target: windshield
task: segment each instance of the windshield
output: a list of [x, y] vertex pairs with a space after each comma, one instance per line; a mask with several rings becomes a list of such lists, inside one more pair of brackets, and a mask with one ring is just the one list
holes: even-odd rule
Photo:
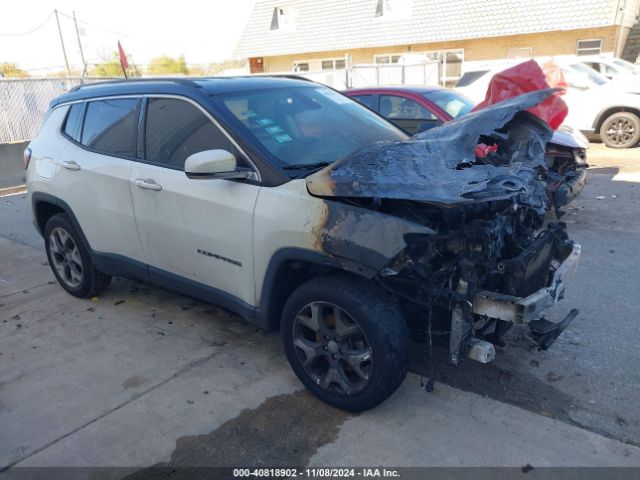
[[640, 66], [636, 65], [633, 64], [624, 60], [616, 58], [611, 60], [613, 64], [614, 64], [625, 69], [625, 71], [638, 75], [640, 75]]
[[596, 85], [603, 85], [609, 82], [607, 78], [592, 68], [582, 63], [577, 63], [570, 65], [572, 69], [584, 78], [588, 79], [589, 82]]
[[422, 94], [424, 97], [437, 105], [449, 114], [453, 118], [469, 113], [475, 106], [471, 101], [464, 96], [452, 90], [442, 89], [444, 90], [435, 90], [426, 92]]
[[482, 70], [478, 71], [472, 71], [464, 73], [462, 77], [458, 81], [456, 84], [456, 87], [465, 87], [470, 85], [475, 82], [489, 72], [489, 70]]
[[332, 163], [363, 147], [379, 141], [397, 141], [409, 138], [401, 130], [353, 100], [325, 87], [313, 84], [308, 87], [293, 87], [241, 92], [222, 96], [221, 103], [238, 120], [249, 135], [255, 139], [272, 155], [282, 168], [303, 170]]

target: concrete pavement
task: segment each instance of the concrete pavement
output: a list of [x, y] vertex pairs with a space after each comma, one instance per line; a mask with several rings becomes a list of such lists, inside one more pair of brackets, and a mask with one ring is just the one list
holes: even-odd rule
[[97, 300], [77, 300], [60, 289], [44, 264], [44, 252], [0, 238], [0, 261], [3, 281], [0, 290], [2, 309], [0, 348], [1, 355], [0, 464], [26, 466], [146, 466], [168, 461], [180, 465], [234, 465], [250, 463], [257, 465], [309, 464], [316, 465], [401, 465], [460, 466], [469, 465], [640, 466], [640, 449], [479, 395], [440, 385], [432, 395], [420, 390], [418, 376], [411, 375], [398, 393], [378, 409], [355, 416], [326, 406], [303, 390], [285, 362], [277, 335], [260, 332], [221, 309], [121, 279]]
[[[622, 172], [633, 176], [639, 168], [632, 159], [616, 158], [593, 170], [588, 189], [566, 217], [573, 235], [584, 245], [583, 265], [555, 317], [577, 304], [583, 312], [548, 353], [531, 351], [525, 342], [514, 342], [489, 366], [467, 362], [457, 369], [439, 364], [435, 394], [428, 394], [419, 388], [419, 377], [411, 375], [395, 396], [374, 410], [356, 416], [327, 407], [306, 392], [288, 368], [277, 335], [260, 332], [222, 309], [128, 280], [116, 279], [111, 288], [95, 300], [76, 300], [56, 285], [21, 195], [0, 198], [0, 274], [0, 466], [130, 466], [138, 468], [165, 463], [176, 465], [394, 465], [465, 466], [469, 465], [558, 466], [640, 466], [640, 449], [633, 445], [640, 437], [637, 360], [639, 299], [637, 295], [639, 225], [637, 221], [638, 184], [614, 178]], [[412, 369], [423, 368], [417, 358]]]

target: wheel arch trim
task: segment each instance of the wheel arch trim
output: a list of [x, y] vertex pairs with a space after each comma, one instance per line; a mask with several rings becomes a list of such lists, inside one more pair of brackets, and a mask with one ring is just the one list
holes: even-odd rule
[[607, 118], [615, 113], [626, 112], [634, 114], [640, 119], [640, 110], [639, 108], [623, 106], [611, 106], [603, 109], [596, 115], [596, 118], [593, 124], [594, 132], [598, 132]]
[[284, 247], [275, 252], [271, 257], [264, 276], [258, 302], [258, 317], [260, 324], [269, 330], [278, 330], [280, 325], [280, 318], [281, 308], [277, 305], [283, 300], [278, 297], [279, 288], [282, 288], [281, 274], [288, 269], [291, 263], [299, 262], [334, 271], [341, 271], [370, 279], [373, 272], [359, 268], [353, 268], [345, 263], [344, 259], [339, 259], [325, 252], [295, 247]]
[[40, 224], [37, 213], [39, 205], [44, 204], [51, 204], [61, 209], [68, 217], [79, 235], [84, 247], [89, 251], [92, 251], [89, 243], [71, 207], [63, 200], [53, 195], [42, 192], [34, 192], [32, 195], [32, 204], [33, 220], [36, 228], [40, 235], [44, 237], [44, 228], [46, 224]]

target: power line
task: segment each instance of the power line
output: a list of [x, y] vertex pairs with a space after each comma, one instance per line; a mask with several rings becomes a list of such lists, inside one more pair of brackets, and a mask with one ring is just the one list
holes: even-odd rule
[[[89, 27], [104, 31], [122, 37], [134, 39], [145, 42], [155, 44], [159, 43], [164, 45], [181, 46], [185, 46], [181, 43], [169, 42], [163, 41], [159, 42], [150, 40], [147, 38], [141, 36], [128, 34], [93, 24], [80, 19], [76, 19], [77, 23], [85, 25]], [[60, 11], [58, 11], [59, 14], [73, 20], [73, 17]]]
[[33, 33], [41, 28], [49, 21], [52, 16], [54, 12], [50, 12], [49, 14], [42, 23], [41, 23], [36, 27], [26, 32], [19, 33], [13, 34], [8, 34], [0, 33], [0, 37], [14, 37], [25, 36], [30, 34]]

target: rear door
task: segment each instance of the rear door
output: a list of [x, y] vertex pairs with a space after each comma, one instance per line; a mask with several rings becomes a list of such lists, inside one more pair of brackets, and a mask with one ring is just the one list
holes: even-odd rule
[[137, 122], [141, 99], [134, 97], [123, 98], [112, 98], [75, 103], [70, 106], [62, 131], [69, 141], [57, 166], [55, 183], [65, 187], [59, 196], [69, 204], [93, 251], [112, 254], [139, 260], [143, 259], [135, 222], [129, 180], [131, 170], [136, 156]]
[[204, 285], [232, 295], [250, 305], [254, 302], [253, 258], [253, 212], [260, 187], [255, 180], [190, 179], [184, 173], [185, 160], [190, 155], [204, 150], [223, 149], [234, 153], [240, 166], [252, 167], [246, 158], [206, 111], [193, 101], [178, 97], [148, 97], [143, 122], [143, 132], [141, 136], [142, 158], [132, 169], [130, 179], [135, 213], [140, 238], [152, 280], [162, 284], [170, 283], [174, 274], [194, 282], [194, 289]]

